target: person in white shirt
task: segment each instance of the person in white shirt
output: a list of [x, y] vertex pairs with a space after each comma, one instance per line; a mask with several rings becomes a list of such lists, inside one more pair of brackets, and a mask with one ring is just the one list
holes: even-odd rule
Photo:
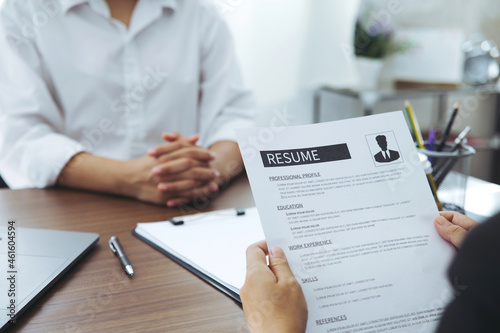
[[254, 100], [242, 83], [229, 30], [213, 5], [203, 0], [5, 0], [0, 7], [0, 173], [11, 188], [62, 186], [105, 192], [134, 197], [144, 201], [173, 206], [189, 202], [199, 196], [216, 192], [222, 182], [240, 173], [243, 166], [232, 128], [253, 126]]

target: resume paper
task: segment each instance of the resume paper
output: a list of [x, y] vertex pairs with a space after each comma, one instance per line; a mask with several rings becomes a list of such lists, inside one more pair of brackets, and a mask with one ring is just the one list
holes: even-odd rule
[[303, 126], [242, 129], [237, 131], [238, 141], [269, 248], [278, 246], [284, 249], [292, 270], [302, 287], [309, 309], [307, 332], [433, 332], [446, 305], [451, 299], [453, 292], [446, 279], [446, 270], [455, 251], [452, 246], [439, 237], [433, 223], [438, 211], [402, 112], [392, 112], [371, 116]]

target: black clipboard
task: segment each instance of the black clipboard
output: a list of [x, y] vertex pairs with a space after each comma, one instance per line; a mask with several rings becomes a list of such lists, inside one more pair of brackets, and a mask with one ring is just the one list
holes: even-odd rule
[[135, 230], [132, 230], [132, 235], [133, 235], [146, 243], [163, 254], [167, 257], [186, 269], [199, 278], [225, 294], [225, 295], [229, 297], [235, 301], [241, 306], [241, 300], [239, 294], [231, 290], [224, 285], [205, 274], [182, 260], [169, 252], [165, 250], [149, 240], [138, 234]]

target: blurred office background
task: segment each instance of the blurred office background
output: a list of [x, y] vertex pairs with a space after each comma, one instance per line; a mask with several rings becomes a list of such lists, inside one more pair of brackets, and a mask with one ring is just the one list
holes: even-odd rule
[[[380, 14], [390, 14], [384, 18], [389, 19], [396, 29], [413, 28], [453, 29], [462, 33], [465, 40], [477, 33], [482, 33], [484, 37], [500, 45], [500, 2], [496, 0], [287, 0], [213, 0], [228, 22], [233, 33], [244, 77], [247, 84], [255, 93], [260, 110], [259, 125], [268, 127], [276, 113], [285, 111], [294, 116], [287, 119], [289, 125], [311, 123], [314, 119], [314, 101], [320, 87], [347, 88], [356, 88], [360, 80], [364, 80], [363, 73], [358, 73], [352, 47], [354, 27], [360, 6], [372, 5]], [[481, 138], [478, 151], [472, 162], [472, 175], [487, 180], [499, 182], [500, 170], [494, 170], [492, 166], [500, 164], [498, 128], [497, 94], [467, 96], [451, 93], [447, 98], [446, 104], [440, 114], [435, 110], [442, 106], [436, 98], [420, 98], [411, 100], [423, 130], [438, 126], [456, 100], [462, 100], [465, 110], [453, 128], [454, 135], [468, 123], [472, 126], [472, 136]], [[334, 120], [363, 114], [359, 104], [340, 103], [326, 96], [323, 100], [321, 121]], [[384, 65], [379, 81], [382, 86], [390, 85], [393, 75], [393, 58], [384, 58]], [[403, 101], [379, 102], [373, 107], [376, 113], [403, 109]], [[59, 2], [62, 0], [44, 0], [48, 2]]]
[[[500, 2], [495, 0], [269, 0], [214, 0], [221, 9], [233, 32], [244, 76], [249, 87], [255, 92], [261, 110], [259, 124], [268, 127], [277, 110], [285, 109], [294, 115], [289, 124], [302, 124], [314, 122], [314, 97], [319, 87], [326, 86], [340, 88], [356, 88], [359, 79], [363, 81], [363, 73], [358, 73], [352, 52], [354, 26], [360, 6], [370, 5], [382, 14], [389, 13], [389, 19], [396, 29], [415, 28], [426, 28], [459, 31], [466, 41], [480, 33], [487, 39], [500, 43]], [[435, 98], [420, 98], [411, 100], [423, 131], [433, 127], [439, 127], [443, 117], [447, 117], [454, 102], [461, 99], [464, 111], [452, 130], [455, 135], [466, 125], [470, 124], [472, 128], [471, 137], [477, 137], [478, 152], [472, 161], [471, 174], [482, 179], [498, 182], [500, 171], [493, 170], [493, 165], [498, 162], [498, 139], [495, 133], [498, 129], [497, 98], [496, 94], [481, 95], [476, 93], [468, 95], [449, 93], [443, 111], [438, 115], [439, 101]], [[322, 121], [340, 119], [349, 115], [356, 116], [362, 115], [362, 111], [343, 103], [339, 104], [332, 98], [329, 104], [327, 96], [322, 104], [323, 112]], [[391, 57], [384, 59], [385, 64], [379, 80], [381, 86], [390, 84], [393, 69]], [[374, 113], [403, 109], [403, 101], [376, 103]]]

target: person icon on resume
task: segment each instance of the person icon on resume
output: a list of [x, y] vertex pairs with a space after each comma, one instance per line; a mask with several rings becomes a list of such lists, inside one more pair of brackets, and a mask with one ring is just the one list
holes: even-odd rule
[[387, 140], [385, 135], [378, 135], [376, 138], [377, 142], [381, 149], [381, 151], [377, 153], [374, 157], [377, 162], [384, 163], [391, 162], [399, 159], [400, 157], [398, 151], [388, 149]]

